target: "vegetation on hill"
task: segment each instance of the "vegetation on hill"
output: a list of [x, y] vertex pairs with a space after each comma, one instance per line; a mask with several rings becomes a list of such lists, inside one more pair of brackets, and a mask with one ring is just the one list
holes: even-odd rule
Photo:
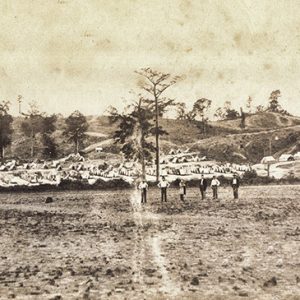
[[[238, 125], [240, 120], [221, 120], [208, 123], [206, 133], [201, 133], [201, 121], [192, 121], [160, 118], [160, 124], [169, 135], [161, 136], [161, 150], [166, 153], [173, 148], [179, 148], [184, 149], [189, 148], [194, 151], [200, 151], [203, 155], [221, 160], [226, 160], [236, 162], [258, 162], [265, 155], [269, 155], [269, 140], [271, 136], [277, 136], [278, 140], [272, 142], [272, 154], [276, 156], [286, 152], [289, 153], [299, 151], [298, 143], [300, 135], [300, 118], [269, 112], [263, 112], [249, 115], [246, 120], [246, 127], [242, 130]], [[112, 138], [114, 133], [117, 129], [117, 124], [111, 124], [107, 117], [94, 117], [88, 116], [87, 120], [89, 127], [88, 131], [92, 135], [87, 135], [84, 144], [84, 152], [89, 157], [93, 159], [111, 157], [112, 154], [117, 155], [120, 151], [120, 146], [115, 144]], [[22, 121], [22, 117], [16, 117], [13, 122], [13, 129], [12, 144], [6, 151], [6, 156], [11, 157], [30, 158], [30, 140], [22, 134], [20, 127]], [[64, 118], [59, 117], [56, 124], [57, 130], [53, 133], [53, 137], [57, 146], [57, 157], [62, 157], [74, 151], [74, 146], [63, 137], [62, 132], [64, 129]], [[42, 149], [43, 145], [39, 135], [36, 142], [36, 149]], [[101, 154], [95, 152], [96, 147], [103, 147], [103, 153]], [[42, 158], [42, 152], [37, 152], [41, 154], [38, 158]], [[101, 134], [98, 137], [96, 133]]]
[[[293, 116], [282, 108], [279, 100], [281, 96], [280, 90], [272, 91], [264, 106], [253, 107], [253, 100], [250, 96], [238, 111], [231, 105], [231, 101], [225, 101], [223, 105], [217, 108], [214, 114], [216, 121], [209, 120], [213, 100], [198, 97], [190, 111], [184, 102], [177, 102], [173, 99], [163, 97], [164, 91], [172, 86], [179, 78], [147, 68], [137, 72], [143, 79], [138, 85], [142, 91], [137, 95], [139, 106], [133, 103], [130, 107], [136, 107], [132, 110], [125, 109], [122, 113], [117, 111], [109, 116], [85, 116], [77, 110], [69, 116], [55, 115], [50, 116], [40, 111], [36, 105], [31, 104], [28, 112], [14, 118], [9, 115], [9, 103], [3, 102], [0, 107], [1, 119], [1, 129], [0, 152], [8, 158], [17, 158], [26, 160], [43, 159], [54, 159], [62, 157], [74, 152], [79, 152], [88, 157], [94, 159], [100, 158], [109, 160], [120, 159], [120, 151], [124, 158], [142, 160], [155, 157], [155, 161], [159, 162], [160, 150], [166, 154], [171, 148], [183, 148], [199, 152], [203, 156], [221, 161], [253, 163], [260, 161], [263, 156], [268, 155], [278, 156], [283, 153], [291, 153], [299, 150], [300, 118]], [[175, 107], [177, 111], [177, 119], [166, 118], [165, 113], [169, 107]], [[17, 99], [21, 105], [21, 96]], [[116, 122], [111, 122], [114, 115]]]

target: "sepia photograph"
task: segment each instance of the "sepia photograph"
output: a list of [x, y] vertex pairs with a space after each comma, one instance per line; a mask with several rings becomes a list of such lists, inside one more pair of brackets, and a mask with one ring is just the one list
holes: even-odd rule
[[0, 0], [0, 300], [96, 300], [100, 299], [125, 300], [300, 300], [300, 0], [153, 0]]

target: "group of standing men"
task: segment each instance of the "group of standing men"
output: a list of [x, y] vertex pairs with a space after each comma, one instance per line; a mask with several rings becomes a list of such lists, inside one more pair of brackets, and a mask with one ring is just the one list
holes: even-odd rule
[[[170, 185], [163, 175], [157, 186], [161, 189], [161, 202], [167, 202], [167, 190]], [[202, 174], [199, 184], [200, 191], [202, 200], [206, 199], [206, 193], [208, 186], [208, 182], [206, 178]], [[141, 192], [141, 203], [147, 203], [147, 196], [148, 186], [147, 181], [143, 180], [138, 187]], [[210, 183], [213, 194], [213, 199], [218, 199], [218, 189], [220, 185], [220, 181], [214, 175]], [[235, 173], [231, 182], [231, 186], [233, 190], [234, 199], [238, 199], [238, 191], [240, 184], [240, 180]], [[180, 180], [179, 184], [180, 201], [184, 201], [186, 194], [186, 184], [184, 180]]]
[[[236, 174], [234, 174], [231, 183], [231, 187], [232, 185], [234, 199], [238, 199], [238, 190], [240, 185], [240, 181]], [[208, 185], [207, 178], [206, 180], [202, 174], [199, 185], [202, 200], [204, 200], [206, 197], [206, 192]], [[218, 199], [218, 188], [220, 185], [220, 181], [215, 177], [217, 176], [213, 176], [213, 177], [210, 184], [213, 192], [213, 199]]]

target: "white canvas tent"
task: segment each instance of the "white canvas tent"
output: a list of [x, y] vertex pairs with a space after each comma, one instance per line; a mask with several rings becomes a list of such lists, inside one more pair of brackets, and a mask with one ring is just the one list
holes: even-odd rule
[[178, 163], [179, 162], [179, 158], [178, 157], [174, 157], [171, 161], [173, 163]]
[[272, 156], [265, 156], [267, 157], [263, 157], [261, 161], [262, 164], [268, 164], [275, 163], [276, 161], [274, 157]]
[[300, 152], [297, 152], [294, 156], [295, 161], [296, 160], [300, 160]]
[[282, 162], [293, 161], [295, 160], [293, 155], [289, 154], [283, 154], [279, 157], [279, 161]]
[[177, 153], [176, 152], [174, 149], [172, 149], [169, 151], [169, 155], [173, 155]]

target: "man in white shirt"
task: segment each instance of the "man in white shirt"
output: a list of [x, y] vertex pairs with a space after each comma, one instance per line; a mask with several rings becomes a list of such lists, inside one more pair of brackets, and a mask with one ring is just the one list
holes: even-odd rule
[[163, 175], [159, 183], [158, 182], [158, 186], [161, 190], [161, 202], [167, 202], [167, 189], [170, 185], [167, 180], [166, 180], [164, 176]]
[[141, 203], [146, 203], [147, 201], [147, 195], [148, 185], [146, 181], [144, 180], [142, 180], [139, 185], [138, 188], [141, 192]]
[[215, 177], [217, 176], [213, 176], [213, 178], [211, 182], [211, 187], [213, 191], [213, 199], [218, 199], [218, 188], [220, 185], [220, 181]]

